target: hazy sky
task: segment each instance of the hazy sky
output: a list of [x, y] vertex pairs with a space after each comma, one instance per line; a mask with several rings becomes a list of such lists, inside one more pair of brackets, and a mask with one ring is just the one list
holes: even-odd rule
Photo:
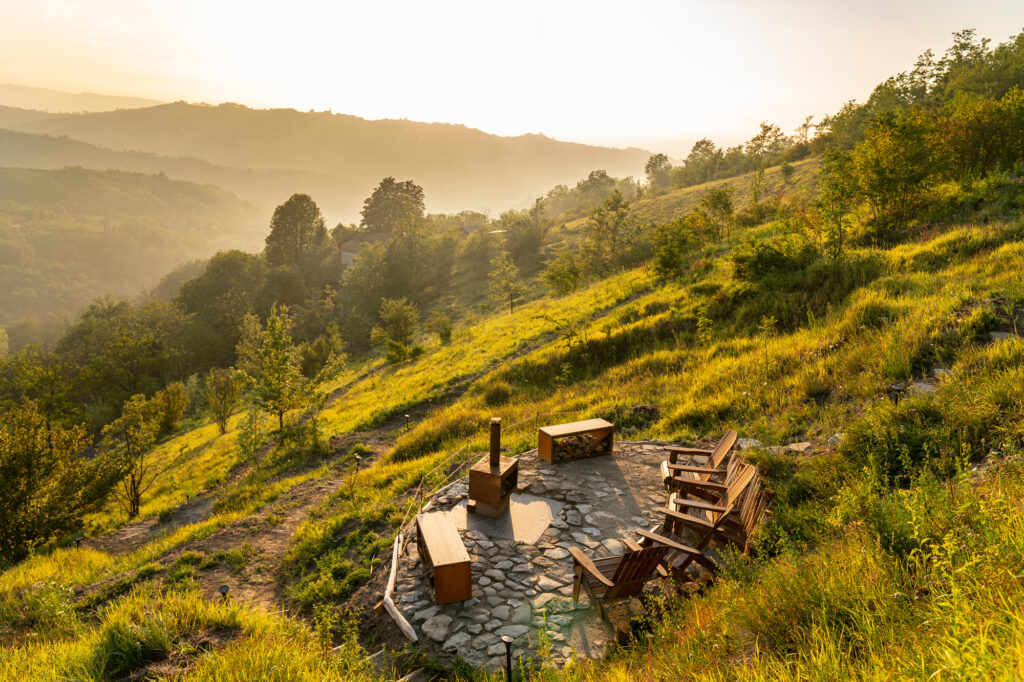
[[682, 0], [674, 2], [450, 1], [389, 2], [217, 0], [0, 0], [0, 82], [155, 98], [330, 110], [367, 117], [459, 122], [500, 134], [540, 132], [559, 138], [619, 145], [631, 143], [681, 156], [700, 135], [731, 143], [750, 137], [764, 118], [791, 130], [807, 115], [833, 113], [847, 98], [863, 99], [880, 79], [907, 68], [923, 50], [945, 51], [952, 31], [970, 26], [998, 42], [1024, 29], [1024, 0], [862, 0], [858, 1]]

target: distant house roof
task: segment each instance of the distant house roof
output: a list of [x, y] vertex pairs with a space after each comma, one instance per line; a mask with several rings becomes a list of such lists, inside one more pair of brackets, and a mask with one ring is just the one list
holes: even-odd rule
[[363, 244], [372, 243], [379, 243], [387, 240], [390, 234], [383, 232], [376, 232], [372, 233], [368, 232], [358, 234], [350, 238], [339, 245], [339, 251], [343, 253], [353, 254], [357, 254]]

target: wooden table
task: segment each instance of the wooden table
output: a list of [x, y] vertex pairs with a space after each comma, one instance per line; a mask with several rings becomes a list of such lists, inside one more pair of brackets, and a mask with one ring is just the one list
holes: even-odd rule
[[542, 427], [538, 432], [538, 454], [540, 458], [550, 463], [563, 460], [555, 457], [555, 441], [566, 437], [587, 435], [591, 436], [592, 440], [583, 453], [572, 459], [611, 453], [613, 448], [614, 434], [614, 425], [603, 419], [591, 419], [582, 421]]
[[416, 519], [419, 552], [434, 592], [434, 600], [437, 605], [471, 599], [471, 560], [454, 523], [445, 511], [417, 515]]

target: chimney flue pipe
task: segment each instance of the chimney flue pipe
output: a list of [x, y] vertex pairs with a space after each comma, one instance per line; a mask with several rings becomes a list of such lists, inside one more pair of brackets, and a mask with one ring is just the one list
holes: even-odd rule
[[497, 417], [492, 417], [490, 425], [490, 440], [489, 463], [492, 468], [497, 468], [500, 464], [501, 419]]

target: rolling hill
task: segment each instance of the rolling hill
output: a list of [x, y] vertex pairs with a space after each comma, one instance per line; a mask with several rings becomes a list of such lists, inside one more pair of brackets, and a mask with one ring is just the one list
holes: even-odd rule
[[12, 84], [0, 84], [0, 103], [6, 106], [50, 112], [92, 112], [119, 109], [150, 107], [161, 103], [156, 100], [125, 96], [116, 96], [93, 93], [72, 93], [51, 89]]
[[72, 313], [98, 295], [134, 295], [156, 283], [162, 275], [186, 260], [208, 256], [224, 248], [258, 248], [265, 218], [252, 205], [217, 187], [172, 180], [165, 176], [75, 168], [48, 170], [0, 168], [0, 325], [25, 317]]
[[[271, 173], [307, 173], [328, 176], [336, 189], [314, 196], [328, 212], [353, 221], [364, 198], [383, 176], [412, 179], [425, 188], [429, 211], [442, 212], [470, 209], [497, 211], [524, 204], [559, 183], [573, 183], [597, 167], [617, 176], [639, 175], [649, 152], [636, 149], [615, 149], [557, 141], [538, 134], [503, 137], [458, 125], [394, 120], [371, 120], [324, 112], [299, 112], [291, 109], [257, 110], [234, 104], [211, 106], [178, 102], [148, 108], [81, 114], [56, 115], [7, 109], [0, 112], [0, 127], [36, 134], [62, 136], [117, 151], [141, 151], [166, 157], [184, 157], [203, 160], [219, 166]], [[250, 191], [238, 191], [243, 196], [266, 196], [262, 188], [254, 186]], [[284, 198], [296, 189], [290, 186], [277, 193]], [[166, 173], [175, 172], [174, 165], [168, 162]]]

